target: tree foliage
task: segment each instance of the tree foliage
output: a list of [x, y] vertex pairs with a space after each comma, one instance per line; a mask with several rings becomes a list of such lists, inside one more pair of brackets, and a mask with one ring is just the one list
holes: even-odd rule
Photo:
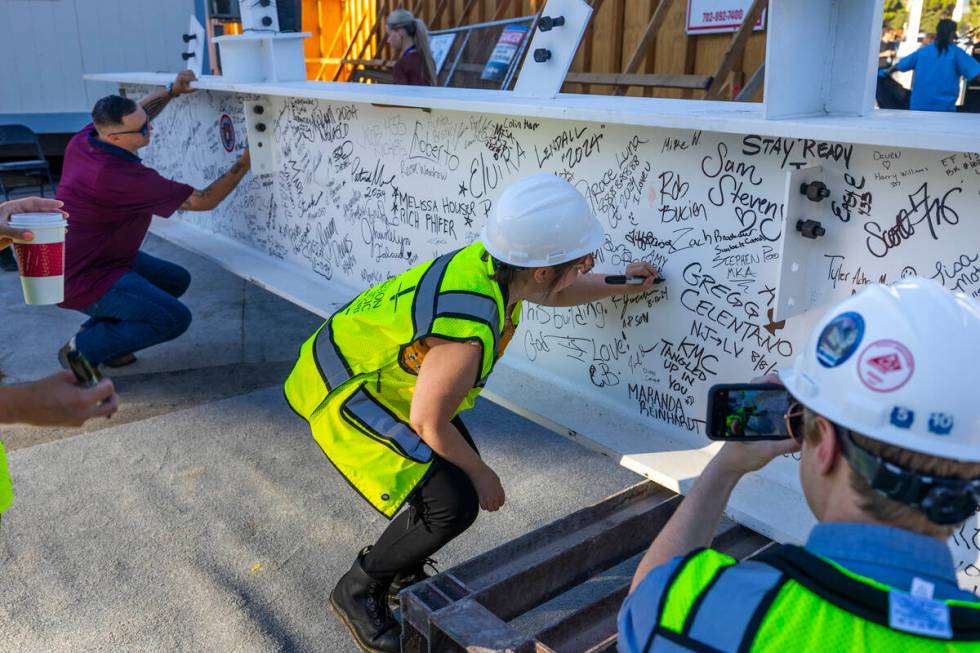
[[908, 13], [905, 4], [902, 0], [886, 0], [884, 8], [884, 27], [887, 29], [902, 29], [907, 19]]
[[[956, 4], [956, 0], [924, 0], [920, 27], [920, 31], [924, 33], [932, 33], [940, 19], [951, 17]], [[903, 0], [885, 0], [884, 7], [884, 28], [889, 29], [903, 29], [908, 17], [907, 2]], [[971, 0], [969, 8], [964, 14], [960, 31], [980, 26], [980, 0]]]

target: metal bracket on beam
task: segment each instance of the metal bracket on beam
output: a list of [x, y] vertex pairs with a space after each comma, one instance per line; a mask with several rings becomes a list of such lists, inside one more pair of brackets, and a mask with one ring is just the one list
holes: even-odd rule
[[[525, 59], [514, 89], [514, 94], [527, 97], [552, 98], [559, 93], [586, 29], [592, 14], [592, 8], [583, 0], [549, 0], [541, 14], [551, 19], [546, 25], [539, 24], [528, 49], [534, 55]], [[555, 22], [559, 17], [564, 20], [560, 26]]]
[[271, 103], [267, 99], [256, 101], [244, 101], [244, 108], [251, 162], [251, 172], [256, 175], [264, 175], [273, 174], [276, 170], [275, 165], [274, 148], [275, 138], [273, 114]]
[[767, 35], [765, 79], [765, 118], [772, 119], [828, 115], [863, 116], [873, 112], [883, 9], [881, 0], [780, 0], [770, 2]]

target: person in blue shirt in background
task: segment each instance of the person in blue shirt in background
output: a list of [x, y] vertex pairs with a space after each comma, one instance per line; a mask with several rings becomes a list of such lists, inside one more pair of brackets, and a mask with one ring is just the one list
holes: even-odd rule
[[980, 64], [954, 43], [958, 24], [950, 19], [943, 19], [938, 22], [934, 41], [898, 61], [895, 65], [882, 73], [887, 75], [894, 71], [904, 72], [914, 70], [910, 104], [910, 110], [933, 111], [956, 111], [956, 105], [960, 92], [960, 78], [964, 76], [967, 80], [980, 79]]

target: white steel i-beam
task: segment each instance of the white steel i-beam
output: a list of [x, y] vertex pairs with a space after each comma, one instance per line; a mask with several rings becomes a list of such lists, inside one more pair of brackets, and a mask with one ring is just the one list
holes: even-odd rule
[[770, 3], [770, 11], [766, 59], [765, 118], [775, 119], [817, 116], [864, 116], [873, 112], [880, 34], [883, 16], [883, 0], [779, 0]]

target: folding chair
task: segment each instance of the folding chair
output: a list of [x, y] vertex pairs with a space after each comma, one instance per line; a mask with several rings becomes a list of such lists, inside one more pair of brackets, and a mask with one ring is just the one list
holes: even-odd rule
[[17, 160], [6, 162], [0, 162], [0, 188], [4, 195], [4, 201], [9, 199], [10, 187], [4, 183], [4, 176], [30, 176], [35, 175], [39, 178], [40, 193], [43, 198], [44, 192], [44, 178], [46, 177], [47, 183], [54, 187], [49, 164], [46, 160], [37, 135], [29, 128], [23, 125], [14, 124], [10, 125], [0, 125], [0, 158], [28, 156], [33, 156], [37, 158]]

